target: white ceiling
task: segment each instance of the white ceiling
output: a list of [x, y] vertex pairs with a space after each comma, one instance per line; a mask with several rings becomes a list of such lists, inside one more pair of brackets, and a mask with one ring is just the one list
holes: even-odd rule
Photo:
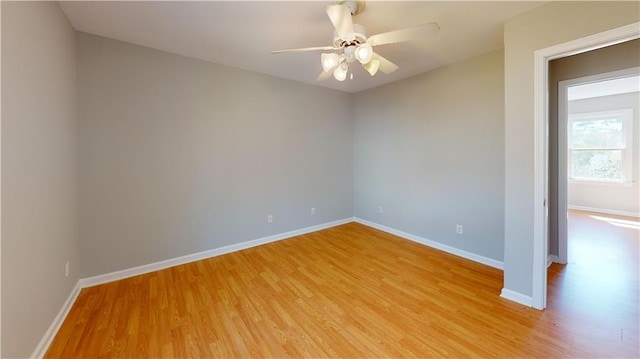
[[597, 97], [636, 92], [640, 92], [640, 76], [631, 76], [627, 77], [602, 81], [580, 85], [573, 86], [568, 88], [568, 101]]
[[351, 64], [350, 69], [354, 74], [354, 79], [339, 82], [332, 78], [319, 84], [314, 81], [322, 70], [319, 52], [271, 55], [269, 51], [290, 48], [331, 45], [333, 29], [324, 8], [336, 1], [300, 1], [294, 2], [272, 1], [148, 1], [75, 1], [61, 3], [62, 9], [76, 30], [230, 66], [349, 92], [357, 92], [418, 74], [445, 65], [461, 61], [503, 47], [503, 24], [505, 20], [539, 6], [544, 2], [502, 1], [495, 2], [475, 1], [468, 2], [450, 1], [368, 1], [364, 12], [354, 17], [354, 22], [366, 27], [369, 35], [436, 21], [442, 29], [437, 36], [423, 41], [379, 46], [375, 51], [400, 66], [393, 74], [378, 73], [372, 78], [357, 64]]

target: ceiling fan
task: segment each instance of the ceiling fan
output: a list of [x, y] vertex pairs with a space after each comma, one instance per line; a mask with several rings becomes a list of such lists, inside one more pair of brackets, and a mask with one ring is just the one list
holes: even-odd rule
[[335, 29], [332, 46], [325, 46], [291, 49], [272, 51], [272, 54], [295, 52], [320, 51], [330, 51], [321, 54], [321, 62], [323, 71], [315, 81], [322, 81], [328, 79], [332, 74], [337, 81], [344, 81], [347, 77], [349, 64], [358, 61], [371, 76], [375, 75], [378, 70], [388, 74], [397, 70], [398, 66], [373, 51], [373, 47], [382, 45], [422, 39], [437, 34], [440, 28], [437, 23], [430, 23], [393, 31], [378, 34], [367, 37], [365, 27], [353, 23], [352, 15], [357, 15], [364, 10], [365, 4], [364, 0], [348, 1], [341, 0], [335, 5], [330, 5], [326, 7], [327, 14]]

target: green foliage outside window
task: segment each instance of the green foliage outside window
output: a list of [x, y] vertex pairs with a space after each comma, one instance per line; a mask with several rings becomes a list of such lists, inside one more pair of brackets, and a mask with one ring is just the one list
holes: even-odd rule
[[570, 169], [572, 178], [608, 180], [623, 180], [623, 161], [622, 150], [625, 146], [624, 139], [623, 123], [622, 119], [598, 119], [596, 120], [580, 120], [571, 122], [571, 142], [570, 146], [572, 159]]

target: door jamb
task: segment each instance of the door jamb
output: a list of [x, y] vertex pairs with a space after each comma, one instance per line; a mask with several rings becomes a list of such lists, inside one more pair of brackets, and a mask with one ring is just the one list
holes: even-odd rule
[[547, 207], [548, 170], [547, 166], [548, 150], [548, 64], [550, 60], [568, 56], [635, 39], [640, 37], [640, 21], [628, 25], [564, 43], [541, 49], [534, 52], [534, 186], [533, 271], [532, 303], [534, 308], [543, 310], [546, 306], [548, 239], [546, 215]]

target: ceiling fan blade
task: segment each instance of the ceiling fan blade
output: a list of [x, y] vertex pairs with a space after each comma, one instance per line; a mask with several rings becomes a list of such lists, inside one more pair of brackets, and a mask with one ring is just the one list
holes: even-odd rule
[[373, 35], [367, 39], [367, 42], [373, 46], [382, 45], [414, 40], [420, 40], [438, 33], [440, 29], [439, 25], [435, 22], [389, 32]]
[[326, 71], [324, 71], [317, 77], [316, 82], [320, 82], [326, 80], [332, 76], [335, 70], [342, 62], [340, 60], [340, 62], [336, 64], [332, 67]]
[[385, 58], [376, 53], [373, 54], [373, 59], [375, 59], [379, 61], [379, 70], [387, 74], [391, 73], [397, 70], [398, 66], [393, 63]]
[[377, 72], [379, 68], [381, 62], [377, 59], [373, 58], [368, 62], [369, 63], [363, 64], [363, 68], [371, 75], [369, 76], [374, 76]]
[[317, 77], [316, 82], [319, 82], [324, 81], [331, 77], [333, 73], [333, 71], [324, 71]]
[[292, 49], [276, 50], [271, 52], [271, 54], [278, 54], [283, 53], [298, 52], [319, 51], [326, 51], [341, 50], [340, 48], [336, 48], [332, 46], [323, 46], [319, 47], [315, 47], [301, 48]]
[[326, 11], [338, 35], [342, 40], [347, 41], [353, 41], [355, 38], [355, 34], [352, 19], [351, 10], [347, 6], [341, 5], [330, 5], [326, 7]]

